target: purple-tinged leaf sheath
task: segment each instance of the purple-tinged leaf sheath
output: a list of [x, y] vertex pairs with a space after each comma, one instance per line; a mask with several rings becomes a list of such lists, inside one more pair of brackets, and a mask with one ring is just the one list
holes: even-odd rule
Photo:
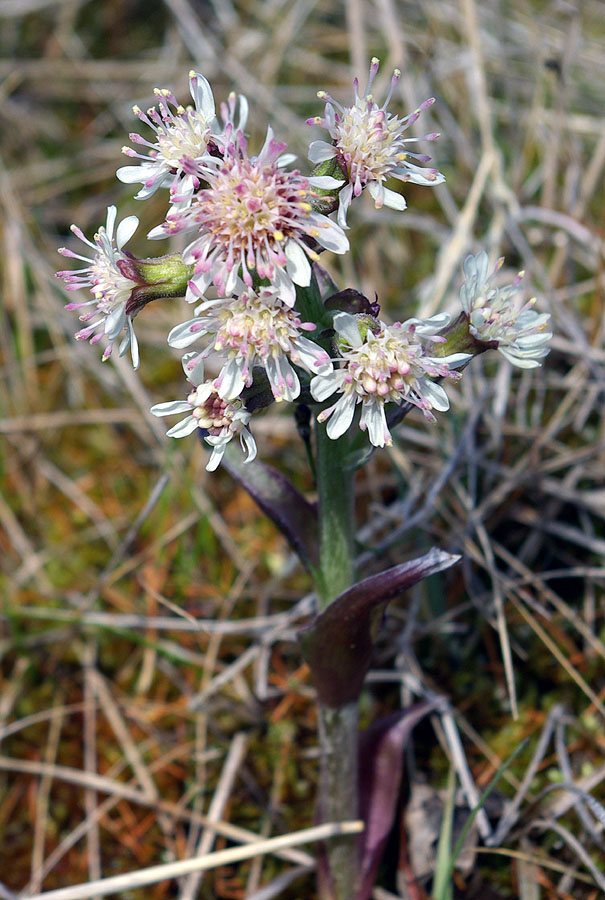
[[317, 514], [315, 509], [282, 473], [257, 459], [246, 464], [238, 448], [227, 448], [221, 464], [230, 474], [250, 495], [286, 538], [303, 563], [312, 573], [318, 565], [319, 556], [317, 542]]
[[395, 713], [375, 723], [360, 736], [359, 753], [359, 772], [360, 816], [365, 824], [365, 829], [360, 838], [359, 850], [360, 856], [360, 882], [354, 900], [369, 900], [373, 889], [377, 873], [398, 806], [404, 765], [404, 750], [412, 730], [421, 719], [435, 708], [436, 702], [424, 701], [404, 710]]
[[433, 547], [427, 554], [362, 580], [337, 597], [330, 605], [299, 633], [303, 656], [310, 667], [320, 701], [327, 706], [340, 707], [357, 699], [370, 664], [376, 632], [386, 605], [393, 598], [425, 577], [448, 568], [461, 558]]

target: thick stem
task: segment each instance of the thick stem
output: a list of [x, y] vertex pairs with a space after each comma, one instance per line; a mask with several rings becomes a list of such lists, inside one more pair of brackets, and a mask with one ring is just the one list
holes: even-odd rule
[[320, 573], [317, 586], [320, 609], [322, 610], [354, 582], [354, 472], [345, 467], [345, 456], [348, 446], [346, 439], [332, 440], [327, 436], [325, 425], [316, 423], [317, 479], [319, 498], [319, 529]]
[[[322, 756], [318, 802], [318, 813], [321, 821], [329, 822], [353, 820], [359, 817], [358, 785], [358, 704], [355, 702], [336, 709], [319, 705], [319, 733]], [[358, 864], [357, 841], [355, 837], [340, 837], [332, 839], [324, 850], [325, 855], [319, 864], [319, 893], [321, 900], [353, 900], [358, 878]]]
[[[316, 423], [317, 477], [319, 496], [319, 533], [320, 567], [317, 583], [319, 605], [322, 610], [354, 583], [354, 472], [345, 466], [345, 455], [348, 449], [347, 438], [331, 441], [323, 424]], [[359, 813], [358, 788], [358, 739], [357, 706], [356, 701], [338, 709], [319, 704], [319, 734], [321, 753], [321, 765], [318, 812], [321, 821], [343, 821], [357, 818]], [[355, 838], [345, 837], [329, 841], [319, 865], [319, 888], [321, 900], [353, 900], [358, 877], [357, 842]]]

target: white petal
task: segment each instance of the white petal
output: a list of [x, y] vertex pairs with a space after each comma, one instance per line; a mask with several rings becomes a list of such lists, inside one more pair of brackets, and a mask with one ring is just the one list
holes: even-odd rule
[[540, 364], [535, 358], [522, 358], [501, 346], [498, 349], [501, 354], [511, 363], [516, 367], [529, 369], [540, 366]]
[[213, 448], [210, 458], [206, 466], [206, 470], [211, 472], [216, 470], [220, 463], [224, 454], [226, 445], [227, 444], [223, 443]]
[[385, 189], [382, 181], [374, 181], [369, 183], [368, 187], [368, 191], [374, 200], [376, 209], [380, 209], [384, 204], [384, 197]]
[[353, 348], [359, 348], [363, 343], [359, 330], [358, 323], [355, 317], [345, 312], [340, 312], [334, 317], [333, 324], [335, 329], [340, 336]]
[[438, 185], [446, 181], [445, 175], [443, 175], [440, 171], [430, 176], [423, 175], [421, 171], [416, 171], [407, 180], [413, 183], [431, 187]]
[[[237, 266], [235, 266], [228, 272], [224, 287], [224, 291], [228, 296], [235, 292], [239, 279]], [[217, 283], [216, 277], [218, 274], [217, 270], [214, 274], [214, 283]]]
[[353, 186], [349, 183], [340, 191], [339, 198], [339, 206], [337, 220], [340, 227], [344, 229], [348, 228], [346, 221], [346, 214], [351, 203], [353, 190]]
[[130, 331], [127, 329], [119, 345], [118, 354], [120, 358], [125, 354], [127, 350], [130, 345], [131, 339]]
[[192, 416], [189, 416], [178, 423], [166, 432], [167, 436], [177, 438], [183, 437], [189, 435], [198, 428], [198, 420]]
[[387, 425], [384, 409], [384, 404], [376, 401], [371, 401], [363, 404], [360, 426], [364, 425], [367, 427], [369, 439], [373, 446], [378, 447], [383, 447], [391, 442], [390, 434]]
[[431, 406], [439, 411], [445, 411], [449, 409], [450, 404], [446, 393], [442, 386], [433, 382], [429, 379], [423, 379], [420, 386], [420, 392], [431, 404]]
[[117, 213], [117, 209], [115, 205], [113, 205], [107, 208], [106, 231], [110, 241], [113, 237], [116, 218]]
[[310, 340], [302, 336], [297, 338], [292, 342], [296, 352], [296, 359], [293, 355], [293, 361], [307, 370], [314, 375], [324, 375], [333, 371], [333, 365], [331, 361], [327, 356], [326, 351]]
[[130, 340], [131, 357], [134, 370], [139, 369], [140, 360], [139, 347], [131, 317], [128, 317], [128, 329]]
[[131, 215], [122, 220], [118, 226], [116, 234], [116, 245], [119, 251], [125, 245], [135, 232], [138, 226], [139, 220], [137, 216]]
[[309, 220], [317, 225], [318, 233], [315, 237], [322, 246], [331, 251], [340, 254], [346, 253], [349, 249], [349, 242], [340, 225], [337, 224], [325, 216], [318, 214], [313, 214], [309, 216]]
[[154, 228], [147, 234], [147, 238], [151, 240], [159, 240], [168, 237], [167, 233], [164, 226], [164, 222]]
[[279, 268], [276, 268], [273, 280], [273, 285], [280, 299], [289, 307], [293, 307], [296, 300], [296, 291], [292, 280], [289, 276], [287, 271]]
[[310, 177], [308, 180], [312, 187], [324, 189], [338, 188], [345, 184], [344, 179], [338, 179], [327, 175], [319, 176]]
[[239, 103], [239, 116], [237, 125], [236, 130], [243, 131], [246, 125], [248, 117], [249, 111], [249, 104], [247, 99], [245, 95], [238, 95]]
[[400, 194], [387, 188], [384, 188], [383, 197], [383, 202], [385, 206], [395, 210], [402, 211], [406, 209], [407, 205], [405, 198]]
[[342, 379], [338, 376], [338, 372], [334, 372], [327, 375], [318, 375], [313, 378], [310, 383], [310, 390], [313, 397], [317, 402], [322, 402], [329, 398], [340, 386]]
[[266, 135], [264, 143], [262, 148], [257, 158], [262, 159], [263, 155], [267, 152], [270, 145], [274, 138], [274, 133], [272, 127], [268, 126]]
[[189, 403], [185, 401], [168, 401], [152, 406], [150, 411], [154, 416], [161, 417], [189, 411], [191, 408]]
[[125, 321], [126, 317], [124, 311], [124, 305], [120, 305], [107, 316], [104, 326], [104, 332], [109, 340], [114, 340], [121, 331], [126, 323]]
[[147, 181], [148, 176], [143, 166], [125, 166], [119, 168], [116, 172], [117, 178], [123, 183], [127, 184]]
[[245, 428], [240, 435], [240, 442], [243, 451], [245, 447], [246, 456], [245, 463], [250, 463], [256, 458], [257, 452], [257, 448], [256, 443], [251, 433]]
[[291, 402], [300, 395], [300, 382], [294, 370], [285, 356], [275, 358], [268, 358], [265, 364], [266, 372], [275, 398]]
[[288, 274], [294, 283], [304, 287], [310, 285], [311, 273], [311, 268], [306, 254], [299, 244], [292, 240], [288, 240], [284, 248], [286, 256], [288, 260], [286, 268]]
[[239, 397], [245, 385], [241, 370], [244, 360], [233, 359], [226, 363], [216, 379], [214, 383], [218, 394], [224, 400], [232, 400]]
[[297, 158], [296, 154], [289, 153], [285, 153], [278, 157], [276, 161], [276, 168], [283, 168], [293, 163]]
[[204, 76], [198, 73], [194, 73], [190, 79], [190, 92], [197, 109], [202, 112], [205, 119], [208, 120], [215, 118], [215, 104], [212, 90], [210, 84]]
[[315, 164], [323, 162], [336, 156], [337, 152], [336, 148], [324, 141], [315, 141], [310, 143], [308, 155], [309, 160]]
[[[182, 360], [182, 366], [186, 377], [193, 385], [197, 386], [204, 382], [204, 360], [201, 354], [196, 351], [192, 351], [183, 355]], [[195, 358], [197, 361], [191, 369], [189, 365]]]
[[146, 199], [154, 194], [159, 188], [163, 186], [164, 179], [157, 179], [150, 185], [143, 185], [136, 195], [135, 195], [134, 199], [141, 200]]
[[414, 324], [416, 334], [432, 334], [439, 331], [450, 323], [451, 316], [447, 313], [438, 313], [436, 315], [423, 319], [413, 317], [405, 321], [404, 326]]
[[351, 393], [342, 397], [335, 406], [327, 426], [327, 433], [329, 438], [334, 440], [342, 436], [348, 429], [352, 422], [355, 410], [356, 402], [356, 395]]
[[190, 328], [194, 325], [200, 325], [203, 320], [197, 319], [189, 320], [174, 327], [170, 332], [168, 336], [168, 344], [172, 347], [180, 349], [184, 348], [196, 341], [199, 337], [205, 333], [205, 329], [201, 328], [192, 332]]
[[434, 361], [438, 363], [445, 363], [450, 368], [454, 369], [459, 367], [472, 358], [472, 354], [461, 353], [455, 353], [445, 357], [438, 358]]

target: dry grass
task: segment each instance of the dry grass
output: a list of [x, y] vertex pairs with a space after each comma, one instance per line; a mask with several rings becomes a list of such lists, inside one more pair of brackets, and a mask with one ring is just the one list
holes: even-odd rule
[[[164, 215], [164, 196], [141, 205], [113, 178], [128, 131], [135, 129], [131, 103], [149, 104], [156, 84], [185, 95], [188, 69], [203, 71], [219, 96], [234, 88], [251, 98], [251, 142], [261, 139], [268, 118], [303, 161], [318, 87], [347, 98], [352, 74], [365, 72], [370, 55], [381, 56], [383, 86], [396, 64], [404, 70], [399, 100], [407, 111], [432, 94], [439, 99], [422, 128], [443, 132], [433, 154], [448, 183], [434, 191], [410, 186], [407, 213], [379, 212], [362, 202], [350, 234], [355, 250], [333, 276], [380, 299], [392, 315], [454, 307], [463, 256], [481, 246], [527, 272], [527, 281], [555, 322], [554, 348], [543, 369], [520, 375], [498, 359], [480, 357], [465, 374], [452, 413], [430, 428], [411, 415], [400, 428], [394, 452], [377, 454], [359, 480], [362, 545], [385, 561], [401, 561], [433, 542], [465, 556], [464, 566], [391, 608], [363, 704], [366, 721], [419, 695], [447, 694], [451, 702], [433, 724], [416, 730], [414, 783], [426, 782], [435, 797], [451, 758], [470, 803], [524, 736], [534, 739], [507, 774], [508, 783], [476, 824], [485, 845], [455, 877], [461, 898], [597, 898], [604, 895], [603, 844], [605, 677], [604, 297], [605, 33], [602, 3], [564, 4], [378, 0], [263, 2], [0, 0], [0, 164], [2, 319], [0, 330], [3, 492], [0, 501], [2, 691], [0, 705], [0, 897], [27, 896], [298, 830], [312, 821], [316, 749], [313, 691], [292, 639], [311, 607], [306, 579], [273, 529], [224, 474], [208, 476], [195, 441], [171, 444], [148, 410], [152, 403], [181, 394], [180, 369], [164, 340], [174, 315], [160, 306], [139, 319], [144, 364], [139, 379], [125, 362], [101, 364], [99, 352], [73, 342], [76, 321], [52, 276], [72, 220], [89, 232], [100, 225], [108, 202], [143, 218], [141, 235]], [[252, 862], [124, 893], [127, 897], [312, 898], [308, 851], [286, 848]], [[303, 452], [288, 418], [269, 412], [255, 429], [263, 457], [279, 461], [303, 488], [312, 490]], [[410, 857], [403, 840], [398, 880], [391, 866], [375, 896], [419, 900], [422, 888], [406, 885]], [[149, 253], [141, 236], [132, 249]]]

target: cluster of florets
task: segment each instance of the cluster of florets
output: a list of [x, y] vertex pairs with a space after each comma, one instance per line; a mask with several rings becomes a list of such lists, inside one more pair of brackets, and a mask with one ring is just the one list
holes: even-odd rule
[[346, 432], [352, 424], [357, 404], [361, 404], [359, 427], [367, 431], [372, 445], [379, 447], [392, 444], [392, 440], [385, 416], [385, 404], [409, 402], [420, 409], [429, 421], [436, 421], [431, 409], [442, 411], [449, 409], [449, 401], [445, 390], [435, 379], [460, 377], [455, 369], [472, 358], [468, 353], [456, 353], [437, 358], [430, 354], [431, 344], [446, 342], [439, 333], [449, 324], [450, 318], [446, 313], [424, 320], [414, 318], [390, 326], [370, 316], [352, 316], [347, 313], [340, 313], [335, 316], [336, 345], [340, 356], [338, 368], [326, 376], [316, 376], [309, 387], [315, 400], [322, 402], [336, 393], [341, 395], [335, 403], [321, 411], [318, 417], [319, 422], [330, 419], [327, 429], [329, 437], [336, 439]]
[[[182, 254], [139, 260], [123, 248], [139, 225], [136, 216], [128, 216], [116, 227], [116, 207], [108, 209], [106, 225], [90, 241], [76, 225], [71, 228], [89, 249], [86, 256], [61, 248], [62, 255], [84, 261], [82, 269], [58, 272], [69, 290], [88, 288], [91, 298], [68, 304], [68, 309], [85, 308], [76, 338], [94, 343], [106, 338], [103, 360], [109, 357], [117, 339], [119, 356], [130, 348], [135, 369], [140, 359], [132, 320], [153, 299], [179, 296], [196, 305], [193, 318], [172, 328], [167, 341], [181, 350], [200, 340], [202, 347], [184, 354], [182, 366], [192, 387], [186, 400], [157, 404], [151, 411], [158, 416], [188, 413], [167, 435], [178, 438], [199, 430], [213, 450], [207, 468], [216, 469], [230, 440], [237, 435], [248, 462], [256, 456], [256, 445], [248, 427], [252, 412], [245, 406], [260, 377], [270, 400], [319, 404], [318, 422], [328, 421], [327, 434], [336, 440], [356, 422], [377, 448], [392, 443], [385, 408], [409, 402], [434, 422], [433, 410], [448, 410], [449, 402], [442, 381], [460, 378], [456, 370], [471, 358], [448, 343], [449, 317], [443, 314], [389, 325], [377, 318], [377, 304], [351, 305], [344, 290], [340, 307], [329, 303], [309, 320], [305, 297], [315, 290], [313, 268], [323, 250], [343, 254], [348, 250], [346, 214], [353, 201], [367, 188], [377, 207], [406, 208], [403, 196], [385, 185], [389, 178], [433, 187], [445, 179], [437, 170], [421, 166], [430, 159], [407, 149], [413, 141], [436, 139], [434, 132], [419, 139], [405, 134], [433, 99], [402, 119], [386, 110], [401, 75], [396, 69], [385, 102], [379, 107], [370, 91], [379, 67], [374, 58], [363, 94], [355, 80], [353, 105], [343, 106], [323, 91], [318, 95], [326, 101], [324, 115], [307, 120], [328, 130], [330, 142], [312, 141], [308, 155], [316, 170], [306, 176], [292, 166], [294, 158], [268, 127], [261, 151], [251, 155], [245, 133], [249, 105], [243, 96], [230, 95], [217, 114], [212, 89], [202, 74], [189, 73], [193, 106], [182, 107], [171, 91], [156, 89], [157, 107], [134, 113], [151, 131], [150, 138], [133, 133], [124, 153], [138, 163], [117, 169], [120, 181], [141, 185], [135, 199], [146, 199], [162, 187], [168, 190], [170, 203], [164, 221], [148, 233], [152, 240], [183, 233], [190, 240]], [[519, 284], [493, 288], [484, 253], [465, 261], [466, 280], [461, 296], [470, 335], [495, 347], [517, 366], [534, 366], [546, 352], [548, 316], [533, 312], [531, 302], [518, 309], [511, 299]], [[206, 361], [214, 360], [213, 377], [206, 378]]]
[[540, 365], [539, 361], [549, 353], [548, 343], [552, 337], [549, 314], [537, 312], [534, 308], [536, 297], [524, 302], [518, 295], [524, 273], [520, 271], [510, 285], [497, 286], [493, 283], [504, 262], [503, 258], [499, 259], [492, 273], [489, 273], [489, 260], [484, 250], [474, 256], [467, 257], [464, 264], [465, 281], [460, 289], [460, 300], [464, 311], [468, 316], [470, 333], [478, 340], [484, 342], [494, 341], [499, 352], [513, 364], [522, 368], [533, 368]]

